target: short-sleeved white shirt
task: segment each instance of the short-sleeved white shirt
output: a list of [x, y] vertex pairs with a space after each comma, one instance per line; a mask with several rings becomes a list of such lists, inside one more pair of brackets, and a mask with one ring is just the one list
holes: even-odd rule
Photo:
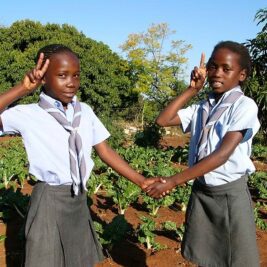
[[[256, 170], [250, 158], [252, 143], [252, 139], [259, 129], [260, 125], [257, 115], [258, 111], [256, 103], [250, 98], [243, 95], [225, 111], [218, 120], [212, 127], [210, 130], [207, 143], [207, 155], [209, 155], [219, 147], [221, 142], [226, 133], [232, 131], [237, 131], [246, 130], [245, 136], [241, 142], [236, 148], [225, 164], [204, 175], [205, 183], [210, 186], [214, 186], [224, 184], [238, 179], [243, 175], [252, 173]], [[189, 155], [189, 166], [193, 166], [194, 162], [199, 138], [202, 128], [201, 118], [202, 106], [205, 101], [202, 101], [197, 104], [192, 105], [184, 109], [178, 110], [178, 115], [182, 123], [182, 128], [184, 132], [191, 132]], [[212, 108], [214, 108], [233, 90], [241, 91], [239, 86], [225, 93], [217, 104]]]
[[[68, 142], [69, 134], [56, 120], [36, 103], [34, 104], [20, 105], [7, 109], [1, 114], [1, 118], [4, 132], [12, 133], [21, 135], [25, 146], [29, 162], [29, 172], [39, 180], [44, 181], [51, 185], [68, 185], [72, 184], [72, 180], [70, 172], [69, 146]], [[81, 103], [81, 112], [82, 112], [80, 124], [78, 131], [82, 139], [83, 149], [86, 165], [86, 176], [89, 177], [94, 164], [91, 155], [92, 147], [108, 138], [110, 134], [89, 106], [85, 103]], [[59, 108], [58, 101], [54, 101], [55, 106]]]

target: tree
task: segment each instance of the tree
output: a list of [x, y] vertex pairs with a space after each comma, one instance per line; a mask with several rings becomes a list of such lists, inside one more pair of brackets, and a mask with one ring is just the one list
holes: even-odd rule
[[[80, 94], [81, 100], [91, 105], [97, 113], [114, 114], [114, 110], [124, 105], [123, 100], [130, 98], [131, 93], [130, 88], [130, 82], [126, 74], [127, 66], [127, 62], [109, 49], [109, 47], [101, 42], [97, 42], [87, 37], [72, 26], [65, 24], [61, 25], [55, 24], [50, 24], [42, 25], [41, 23], [28, 20], [14, 22], [10, 27], [0, 26], [0, 88], [0, 92], [5, 91], [20, 81], [28, 70], [34, 66], [35, 62], [35, 58], [38, 50], [45, 45], [53, 43], [61, 43], [68, 46], [76, 52], [80, 58], [81, 62], [81, 81]], [[38, 92], [35, 93], [21, 100], [20, 102], [27, 103], [38, 100]]]
[[257, 25], [263, 24], [263, 28], [257, 35], [254, 39], [248, 40], [245, 44], [249, 51], [251, 55], [253, 66], [253, 71], [252, 76], [247, 84], [244, 92], [255, 100], [258, 106], [259, 110], [259, 117], [261, 124], [261, 128], [263, 132], [266, 140], [267, 128], [267, 119], [266, 115], [267, 111], [267, 44], [267, 8], [261, 9], [257, 12], [255, 16], [255, 20], [257, 21]]
[[169, 37], [176, 32], [170, 30], [166, 23], [162, 23], [160, 24], [152, 24], [145, 33], [130, 34], [126, 42], [121, 47], [129, 62], [130, 69], [129, 70], [131, 77], [133, 90], [144, 95], [147, 101], [153, 101], [159, 104], [161, 108], [172, 97], [185, 86], [183, 82], [183, 67], [187, 60], [185, 56], [186, 52], [191, 49], [191, 45], [187, 45], [184, 41], [178, 40], [167, 43]]

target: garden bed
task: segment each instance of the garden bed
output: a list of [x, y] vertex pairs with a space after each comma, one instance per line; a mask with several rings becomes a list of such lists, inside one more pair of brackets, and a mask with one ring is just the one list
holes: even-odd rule
[[[125, 212], [124, 217], [128, 224], [129, 229], [125, 237], [119, 242], [111, 246], [104, 246], [107, 259], [96, 266], [99, 267], [117, 267], [121, 266], [130, 267], [163, 267], [186, 266], [196, 266], [184, 260], [181, 255], [180, 250], [180, 241], [178, 236], [172, 231], [166, 231], [160, 227], [165, 222], [170, 221], [174, 222], [178, 226], [183, 224], [185, 214], [177, 202], [167, 207], [160, 207], [156, 217], [149, 216], [146, 208], [141, 197], [137, 201], [130, 205]], [[23, 234], [22, 232], [24, 219], [14, 209], [9, 215], [10, 219], [4, 224], [0, 219], [0, 236], [6, 236], [6, 239], [0, 242], [0, 267], [20, 267], [23, 254]], [[99, 190], [97, 193], [92, 195], [90, 205], [93, 220], [103, 225], [109, 225], [118, 215], [118, 207], [114, 202], [111, 197], [107, 195], [105, 190]], [[156, 225], [155, 237], [155, 241], [164, 248], [159, 250], [147, 249], [144, 244], [140, 243], [136, 234], [138, 228], [142, 223], [141, 216], [152, 217]], [[267, 266], [267, 231], [257, 229], [257, 241], [260, 253], [261, 267]], [[162, 148], [184, 146], [186, 143], [183, 138], [175, 136], [169, 136], [161, 139], [161, 144]], [[24, 187], [18, 191], [17, 197], [25, 198], [31, 194], [32, 189], [32, 185], [25, 181]], [[257, 170], [266, 171], [266, 163], [262, 162], [256, 164]], [[264, 221], [267, 222], [267, 211], [261, 207], [259, 211]], [[257, 190], [252, 190], [253, 201], [259, 201], [263, 202], [266, 200], [257, 198]], [[175, 167], [181, 169], [187, 167], [183, 164], [175, 163]]]
[[[121, 266], [130, 267], [163, 267], [186, 266], [197, 266], [184, 260], [181, 255], [180, 250], [181, 243], [174, 234], [159, 230], [156, 234], [156, 242], [167, 246], [167, 248], [159, 251], [154, 252], [145, 248], [145, 246], [139, 243], [136, 237], [129, 236], [117, 244], [107, 253], [107, 259], [103, 262], [99, 263], [96, 267], [117, 267]], [[13, 214], [13, 219], [8, 224], [0, 223], [0, 234], [7, 234], [7, 239], [0, 243], [0, 266], [5, 267], [19, 267], [23, 252], [23, 243], [18, 234], [23, 226], [23, 221], [17, 214]], [[112, 201], [109, 197], [105, 196], [105, 192], [101, 191], [93, 197], [93, 203], [90, 208], [94, 221], [109, 223], [118, 215], [116, 205], [111, 205]], [[184, 212], [174, 205], [168, 208], [162, 207], [159, 209], [157, 217], [153, 218], [157, 225], [167, 221], [173, 221], [178, 225], [182, 224], [184, 220]], [[139, 201], [127, 209], [125, 213], [125, 218], [129, 224], [131, 229], [136, 230], [141, 221], [140, 216], [147, 216], [147, 212], [140, 201]], [[257, 241], [260, 252], [261, 267], [267, 266], [267, 232], [257, 229]], [[26, 184], [22, 191], [23, 194], [29, 194], [32, 189], [32, 185]]]

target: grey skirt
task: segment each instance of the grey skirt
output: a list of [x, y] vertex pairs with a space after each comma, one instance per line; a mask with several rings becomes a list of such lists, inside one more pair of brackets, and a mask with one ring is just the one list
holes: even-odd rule
[[242, 266], [251, 267], [259, 267], [259, 258], [256, 240], [255, 224], [250, 193], [247, 186], [247, 177], [245, 176], [233, 182], [218, 186], [213, 187], [209, 187], [195, 180], [193, 187], [186, 214], [186, 224], [184, 237], [182, 243], [182, 254], [184, 258], [201, 266], [208, 267], [238, 267]]
[[25, 256], [25, 267], [93, 267], [94, 264], [104, 259], [101, 247], [97, 239], [93, 224], [87, 204], [87, 199], [86, 194], [79, 194], [79, 196], [73, 196], [71, 192], [71, 186], [51, 186], [46, 183], [40, 182], [35, 185], [31, 196], [30, 205], [25, 228], [26, 247]]

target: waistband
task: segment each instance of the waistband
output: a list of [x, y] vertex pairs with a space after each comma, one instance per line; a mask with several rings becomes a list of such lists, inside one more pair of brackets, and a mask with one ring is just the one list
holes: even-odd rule
[[233, 192], [242, 191], [246, 190], [247, 187], [248, 175], [243, 175], [241, 178], [236, 180], [232, 182], [227, 183], [222, 185], [214, 186], [208, 186], [202, 183], [196, 179], [193, 184], [192, 190], [201, 191], [208, 194], [218, 194], [229, 193]]

